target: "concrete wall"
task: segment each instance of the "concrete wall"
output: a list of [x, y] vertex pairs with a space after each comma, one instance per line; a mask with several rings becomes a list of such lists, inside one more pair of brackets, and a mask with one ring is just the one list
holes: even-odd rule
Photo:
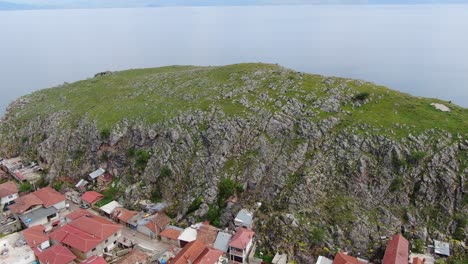
[[179, 246], [179, 242], [180, 241], [176, 240], [169, 239], [165, 237], [161, 237], [161, 241], [165, 243], [177, 246]]
[[58, 210], [61, 210], [66, 208], [66, 200], [64, 200], [52, 206], [54, 207]]
[[11, 217], [12, 221], [0, 226], [0, 234], [6, 234], [13, 233], [17, 231], [22, 229], [21, 221], [15, 216], [13, 214]]
[[1, 198], [1, 204], [3, 205], [10, 202], [15, 200], [19, 197], [18, 194], [19, 193], [17, 193], [4, 197]]
[[112, 235], [107, 239], [107, 243], [106, 241], [101, 242], [100, 244], [96, 246], [96, 250], [94, 251], [92, 251], [92, 250], [84, 254], [85, 255], [85, 259], [91, 256], [96, 255], [103, 255], [104, 252], [107, 247], [107, 251], [111, 251], [116, 245], [117, 247], [117, 240], [121, 235], [121, 231], [116, 232], [118, 233], [114, 233], [118, 235]]
[[138, 227], [137, 225], [137, 231], [144, 234], [149, 237], [153, 239], [154, 238], [156, 238], [156, 234], [150, 229], [147, 227], [143, 225], [139, 225]]

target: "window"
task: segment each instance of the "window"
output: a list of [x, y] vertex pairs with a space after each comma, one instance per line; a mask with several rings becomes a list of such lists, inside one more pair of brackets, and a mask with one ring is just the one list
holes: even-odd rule
[[115, 233], [114, 236], [117, 236], [117, 233]]
[[8, 198], [11, 199], [13, 198], [13, 195], [9, 195]]
[[108, 243], [108, 239], [107, 240], [106, 238], [105, 243]]
[[92, 252], [96, 251], [96, 248], [94, 248], [93, 247]]

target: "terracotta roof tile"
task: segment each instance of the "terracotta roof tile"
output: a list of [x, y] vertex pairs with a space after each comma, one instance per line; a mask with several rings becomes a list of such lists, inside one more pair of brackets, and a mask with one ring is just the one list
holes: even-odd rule
[[50, 187], [45, 187], [34, 192], [34, 196], [35, 194], [43, 203], [45, 208], [46, 207], [47, 208], [56, 204], [66, 199], [65, 195], [62, 194], [58, 192]]
[[202, 254], [194, 263], [195, 264], [215, 264], [223, 254], [223, 252], [215, 249], [210, 248], [206, 248], [204, 252]]
[[17, 199], [16, 198], [15, 204], [11, 205], [9, 208], [12, 213], [17, 214], [22, 214], [29, 209], [34, 206], [43, 204], [42, 200], [37, 197], [34, 193], [29, 193], [29, 194], [22, 196]]
[[80, 209], [74, 211], [66, 215], [66, 218], [70, 219], [72, 221], [79, 218], [83, 216], [89, 216], [93, 214], [87, 210], [83, 209], [80, 208]]
[[90, 256], [89, 258], [79, 263], [84, 264], [108, 264], [108, 262], [101, 256]]
[[13, 194], [18, 193], [18, 188], [15, 182], [11, 181], [10, 181], [8, 182], [7, 182], [0, 184], [0, 198], [5, 197], [6, 197]]
[[252, 240], [255, 233], [252, 230], [243, 228], [239, 228], [236, 232], [234, 236], [232, 238], [229, 244], [229, 246], [240, 249], [246, 249], [248, 243]]
[[158, 228], [160, 230], [162, 229], [168, 225], [171, 221], [171, 220], [165, 213], [161, 212], [159, 212], [152, 216], [146, 225], [147, 227], [155, 233], [156, 233]]
[[82, 200], [90, 204], [93, 204], [100, 200], [104, 198], [104, 195], [101, 194], [97, 192], [93, 191], [86, 191], [81, 197]]
[[160, 233], [161, 238], [162, 237], [164, 237], [173, 240], [178, 240], [178, 238], [182, 232], [178, 230], [169, 228], [164, 230]]
[[333, 264], [361, 264], [361, 262], [356, 258], [348, 255], [342, 252], [340, 252], [336, 254], [334, 260], [333, 259]]
[[198, 230], [197, 236], [197, 240], [199, 240], [209, 247], [213, 247], [213, 245], [215, 241], [217, 236], [218, 230], [216, 227], [212, 226], [207, 223], [203, 223]]
[[206, 246], [200, 241], [196, 240], [187, 244], [176, 256], [173, 260], [168, 263], [171, 264], [187, 264], [189, 260], [192, 264], [196, 259], [199, 258], [206, 248]]
[[54, 245], [38, 255], [38, 259], [39, 259], [41, 263], [56, 264], [64, 264], [72, 262], [76, 257], [70, 250], [65, 247], [61, 245]]
[[131, 218], [138, 214], [138, 212], [125, 209], [126, 208], [116, 208], [112, 213], [113, 217], [117, 218], [122, 222], [128, 223]]
[[21, 232], [28, 245], [32, 248], [34, 248], [38, 246], [42, 243], [50, 239], [49, 238], [44, 232], [45, 228], [43, 225], [38, 225], [26, 229], [22, 231]]
[[409, 245], [409, 242], [402, 235], [396, 234], [388, 241], [387, 246], [383, 260], [382, 264], [394, 264], [407, 263], [408, 261], [409, 250], [408, 252]]

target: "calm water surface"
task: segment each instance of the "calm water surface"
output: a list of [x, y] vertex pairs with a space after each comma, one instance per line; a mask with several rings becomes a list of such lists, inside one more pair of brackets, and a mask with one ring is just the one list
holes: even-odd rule
[[418, 96], [435, 97], [453, 101], [468, 108], [468, 5], [444, 5], [434, 6], [417, 5], [413, 6], [287, 6], [265, 7], [220, 7], [78, 10], [24, 11], [0, 11], [0, 114], [13, 99], [36, 90], [86, 78], [100, 71], [182, 64], [201, 65], [221, 65], [242, 62], [261, 62], [278, 63], [297, 70], [321, 74], [364, 79]]

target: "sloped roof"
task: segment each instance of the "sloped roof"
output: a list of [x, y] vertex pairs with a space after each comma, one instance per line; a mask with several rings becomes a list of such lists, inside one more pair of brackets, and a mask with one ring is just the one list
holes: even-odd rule
[[0, 198], [9, 196], [10, 195], [18, 193], [18, 188], [15, 182], [11, 181], [7, 182], [0, 184]]
[[168, 225], [171, 221], [171, 220], [165, 213], [161, 212], [158, 213], [156, 213], [153, 217], [152, 216], [146, 225], [148, 228], [154, 232], [156, 232], [156, 230], [157, 228], [162, 229]]
[[79, 263], [84, 264], [108, 264], [108, 262], [101, 256], [91, 256], [85, 260]]
[[232, 235], [228, 233], [220, 232], [219, 231], [217, 237], [213, 246], [214, 248], [220, 250], [224, 252], [227, 252], [228, 250], [228, 246], [229, 242], [232, 237]]
[[124, 257], [117, 262], [119, 264], [129, 264], [142, 263], [146, 263], [149, 261], [150, 257], [144, 253], [138, 250], [136, 250], [134, 249]]
[[197, 236], [197, 230], [191, 227], [187, 227], [181, 234], [178, 238], [178, 240], [189, 242], [196, 240]]
[[217, 237], [218, 229], [215, 227], [208, 224], [210, 223], [203, 223], [198, 230], [197, 239], [198, 240], [202, 242], [207, 246], [209, 247], [213, 247], [213, 245]]
[[123, 206], [119, 204], [119, 203], [115, 201], [112, 201], [101, 207], [100, 208], [101, 210], [110, 215], [115, 209]]
[[203, 252], [199, 258], [198, 257], [194, 263], [195, 264], [215, 264], [223, 254], [223, 252], [215, 249], [210, 248], [206, 248]]
[[131, 218], [138, 214], [138, 212], [125, 209], [126, 208], [116, 208], [112, 213], [114, 217], [116, 217], [121, 221], [127, 223], [128, 223]]
[[334, 260], [333, 259], [333, 264], [361, 264], [357, 258], [350, 256], [342, 252], [340, 252], [336, 254]]
[[396, 234], [388, 241], [387, 246], [383, 260], [382, 264], [393, 264], [406, 263], [408, 262], [409, 250], [409, 242], [402, 235]]
[[43, 201], [37, 197], [34, 193], [29, 193], [29, 194], [22, 196], [17, 199], [16, 200], [14, 205], [9, 206], [10, 211], [15, 214], [22, 214], [29, 209], [34, 206], [43, 204]]
[[46, 250], [39, 254], [38, 255], [38, 259], [42, 262], [40, 263], [57, 264], [65, 264], [73, 261], [76, 257], [70, 250], [65, 247], [61, 245], [54, 245]]
[[50, 187], [45, 187], [34, 192], [34, 195], [38, 197], [43, 203], [44, 207], [49, 207], [54, 205], [65, 200], [66, 199], [65, 195], [62, 194]]
[[243, 209], [239, 211], [235, 219], [235, 221], [238, 221], [243, 223], [243, 225], [249, 226], [252, 224], [253, 216], [250, 212], [244, 209]]
[[45, 228], [43, 225], [38, 225], [26, 229], [22, 231], [21, 232], [28, 245], [32, 248], [34, 248], [38, 246], [42, 243], [50, 239], [49, 238], [44, 232]]
[[93, 179], [94, 179], [104, 174], [105, 172], [105, 170], [101, 168], [100, 168], [95, 171], [89, 174], [89, 176]]
[[197, 240], [196, 240], [187, 244], [176, 256], [170, 263], [173, 264], [187, 264], [189, 260], [190, 261], [192, 261], [189, 263], [194, 263], [202, 254], [206, 248], [206, 246], [201, 242]]
[[229, 244], [230, 247], [238, 248], [239, 249], [246, 249], [248, 243], [252, 240], [255, 233], [252, 230], [243, 228], [239, 228], [236, 232], [234, 236], [232, 238], [230, 243]]
[[104, 195], [101, 194], [95, 191], [86, 191], [81, 197], [82, 201], [84, 201], [90, 204], [93, 204], [100, 200], [104, 198]]
[[164, 230], [160, 233], [161, 238], [162, 237], [165, 237], [169, 239], [176, 240], [177, 240], [180, 235], [182, 232], [182, 231], [176, 229], [168, 228]]
[[99, 216], [91, 215], [89, 216], [82, 216], [63, 226], [50, 234], [51, 238], [57, 241], [84, 252], [88, 252], [102, 242], [122, 228], [120, 225], [111, 222]]
[[450, 245], [449, 243], [436, 240], [434, 240], [434, 252], [437, 254], [448, 256], [450, 256]]
[[89, 215], [93, 214], [87, 210], [83, 209], [80, 208], [64, 216], [72, 221], [79, 218], [83, 216]]

